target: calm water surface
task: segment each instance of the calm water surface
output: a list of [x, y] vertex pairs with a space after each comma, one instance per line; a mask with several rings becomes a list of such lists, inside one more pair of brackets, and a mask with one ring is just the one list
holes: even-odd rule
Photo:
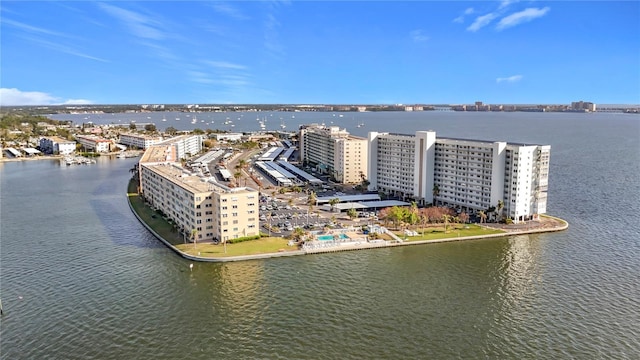
[[[0, 164], [1, 225], [0, 232], [0, 293], [6, 314], [0, 320], [0, 359], [337, 359], [520, 358], [639, 359], [640, 289], [640, 117], [627, 115], [583, 114], [538, 114], [382, 113], [343, 115], [295, 113], [295, 121], [333, 121], [360, 136], [371, 130], [403, 132], [432, 129], [445, 136], [551, 144], [552, 148], [548, 212], [570, 221], [570, 230], [559, 233], [488, 240], [221, 264], [191, 264], [166, 249], [137, 222], [127, 206], [125, 191], [130, 169], [137, 159], [100, 159], [97, 165], [68, 167], [51, 160]], [[294, 129], [292, 113], [284, 113], [288, 129]], [[256, 115], [244, 115], [255, 129]], [[366, 120], [363, 128], [356, 127], [360, 119]]]

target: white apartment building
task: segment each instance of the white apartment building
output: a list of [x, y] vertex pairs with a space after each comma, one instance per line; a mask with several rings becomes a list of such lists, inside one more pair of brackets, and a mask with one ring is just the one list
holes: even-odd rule
[[56, 154], [67, 155], [75, 152], [76, 148], [76, 142], [72, 141], [56, 136], [46, 137], [41, 138], [39, 142], [39, 146], [42, 152], [50, 154]]
[[135, 147], [142, 149], [146, 149], [149, 147], [159, 143], [163, 141], [163, 138], [159, 136], [151, 136], [143, 134], [128, 133], [126, 134], [120, 134], [119, 139], [119, 144]]
[[96, 152], [109, 152], [112, 141], [106, 139], [91, 135], [76, 135], [76, 140], [87, 150], [92, 150]]
[[312, 124], [301, 126], [299, 136], [301, 161], [315, 165], [316, 168], [323, 173], [332, 175], [338, 183], [358, 183], [362, 181], [362, 176], [367, 174], [367, 149], [368, 143], [367, 139], [350, 135], [345, 129], [339, 129], [339, 127], [328, 127], [321, 125]]
[[185, 159], [200, 153], [204, 147], [202, 145], [203, 141], [203, 137], [200, 135], [183, 135], [167, 139], [157, 144], [167, 145], [171, 145], [175, 147], [178, 159]]
[[154, 146], [147, 150], [139, 164], [140, 187], [142, 195], [155, 208], [160, 210], [176, 224], [179, 230], [185, 232], [185, 237], [189, 238], [194, 230], [197, 241], [225, 241], [236, 238], [259, 235], [259, 216], [258, 212], [259, 202], [258, 191], [247, 187], [230, 188], [218, 183], [213, 179], [192, 174], [175, 162], [175, 149], [171, 146]]
[[369, 136], [369, 173], [370, 189], [384, 192], [396, 196], [413, 199], [421, 204], [434, 203], [455, 207], [464, 210], [485, 210], [497, 206], [500, 200], [504, 203], [503, 214], [517, 221], [535, 219], [538, 215], [546, 212], [550, 146], [445, 138], [436, 138], [436, 133], [432, 131], [417, 131], [415, 135], [409, 135], [371, 132]]
[[243, 134], [241, 133], [215, 133], [217, 134], [212, 134], [214, 135], [216, 140], [219, 141], [225, 140], [228, 141], [241, 141]]

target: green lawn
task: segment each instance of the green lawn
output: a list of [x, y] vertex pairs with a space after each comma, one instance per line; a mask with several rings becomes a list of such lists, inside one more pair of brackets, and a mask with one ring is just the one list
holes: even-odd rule
[[181, 234], [173, 228], [173, 225], [169, 223], [158, 213], [146, 205], [136, 192], [137, 183], [130, 181], [128, 188], [128, 198], [138, 216], [158, 234], [181, 251], [191, 255], [198, 255], [204, 257], [223, 257], [249, 255], [279, 252], [297, 250], [297, 246], [287, 246], [288, 240], [281, 237], [266, 237], [261, 239], [226, 245], [226, 254], [223, 244], [216, 245], [209, 243], [194, 244], [189, 242], [185, 244], [185, 240]]
[[[439, 227], [434, 227], [424, 228], [424, 235], [422, 235], [423, 229], [415, 229], [419, 236], [407, 236], [406, 241], [433, 240], [452, 238], [460, 237], [473, 236], [505, 233], [505, 231], [485, 228], [474, 224], [454, 224], [448, 226], [447, 232], [444, 231], [444, 225]], [[404, 239], [404, 232], [393, 232], [399, 237]]]
[[189, 243], [175, 246], [181, 251], [188, 254], [204, 257], [223, 257], [273, 253], [288, 251], [298, 250], [298, 246], [287, 246], [288, 240], [281, 237], [265, 237], [260, 239], [242, 242], [234, 244], [227, 244], [225, 254], [225, 246], [221, 244], [216, 245], [209, 243], [197, 244]]

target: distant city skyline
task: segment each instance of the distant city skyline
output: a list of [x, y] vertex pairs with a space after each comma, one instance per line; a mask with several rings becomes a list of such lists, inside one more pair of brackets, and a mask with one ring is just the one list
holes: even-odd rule
[[0, 10], [0, 30], [2, 34], [0, 105], [117, 104], [471, 104], [478, 100], [488, 104], [567, 104], [581, 100], [602, 104], [640, 104], [640, 30], [640, 1], [595, 2], [591, 1], [503, 1], [448, 2], [428, 1], [385, 2], [257, 1], [212, 2], [195, 1], [87, 2], [38, 2], [4, 1]]

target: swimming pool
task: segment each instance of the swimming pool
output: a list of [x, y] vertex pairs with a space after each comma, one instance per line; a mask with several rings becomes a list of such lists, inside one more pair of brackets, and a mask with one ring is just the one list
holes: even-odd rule
[[[327, 241], [334, 240], [334, 235], [318, 235], [317, 238], [318, 240], [323, 241]], [[340, 239], [349, 239], [349, 237], [347, 235], [343, 234], [339, 234], [338, 237]]]

